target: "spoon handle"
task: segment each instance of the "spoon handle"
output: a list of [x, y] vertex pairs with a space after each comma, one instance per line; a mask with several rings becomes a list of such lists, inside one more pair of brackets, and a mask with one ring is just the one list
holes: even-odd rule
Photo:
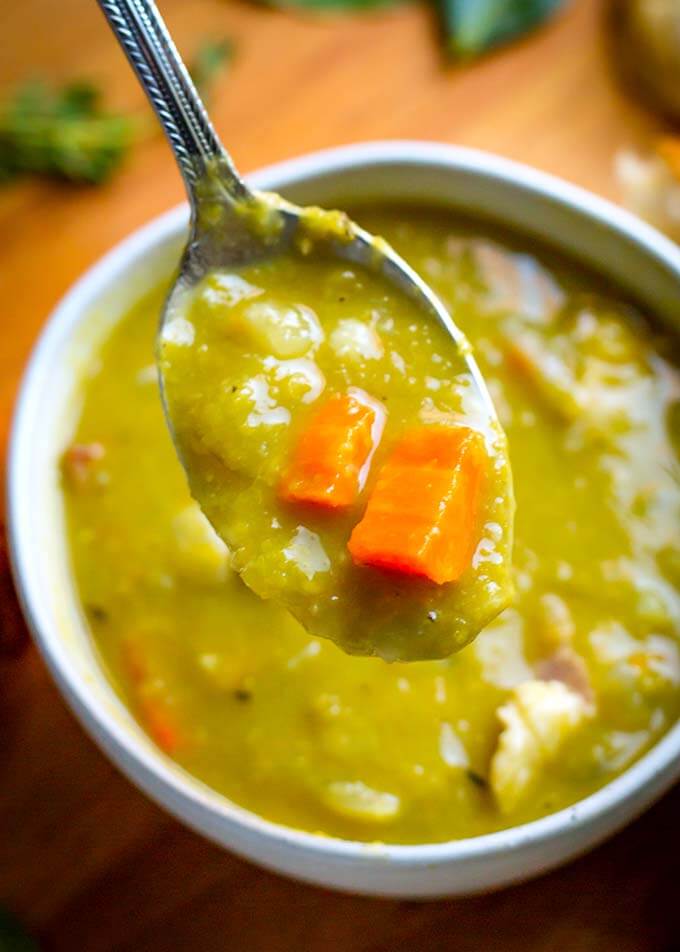
[[206, 167], [217, 163], [219, 176], [231, 198], [236, 199], [248, 198], [249, 193], [217, 135], [186, 67], [183, 63], [153, 0], [98, 0], [99, 5], [144, 89], [169, 141], [185, 183], [192, 205], [197, 205], [196, 185]]

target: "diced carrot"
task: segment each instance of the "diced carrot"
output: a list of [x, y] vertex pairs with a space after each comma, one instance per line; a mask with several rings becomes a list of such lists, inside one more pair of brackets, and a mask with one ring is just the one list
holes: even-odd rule
[[353, 530], [348, 547], [355, 563], [426, 577], [438, 584], [457, 581], [470, 563], [475, 546], [481, 486], [488, 460], [482, 437], [475, 431], [463, 426], [449, 427], [440, 425], [422, 427], [406, 435], [396, 447], [382, 468], [362, 519]]
[[169, 754], [175, 753], [182, 745], [181, 735], [174, 722], [168, 705], [162, 698], [147, 695], [138, 697], [138, 705], [143, 723], [155, 743], [164, 751]]
[[290, 464], [282, 479], [279, 490], [281, 497], [288, 501], [309, 503], [332, 508], [347, 507], [354, 502], [361, 488], [360, 481], [362, 471], [374, 448], [374, 427], [378, 408], [350, 394], [333, 396], [317, 410], [300, 436], [292, 456]]
[[168, 754], [173, 754], [183, 745], [184, 741], [181, 730], [177, 727], [173, 711], [165, 698], [152, 692], [150, 688], [151, 673], [146, 659], [138, 643], [127, 640], [122, 647], [122, 659], [124, 668], [131, 683], [134, 702], [143, 725], [156, 744]]
[[128, 639], [122, 642], [120, 652], [122, 666], [125, 674], [132, 684], [133, 688], [139, 688], [149, 676], [148, 662], [137, 640]]

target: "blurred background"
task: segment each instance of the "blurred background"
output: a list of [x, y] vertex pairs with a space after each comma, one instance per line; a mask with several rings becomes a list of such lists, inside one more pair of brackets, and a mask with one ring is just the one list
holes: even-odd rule
[[[677, 236], [680, 216], [680, 0], [381, 0], [291, 0], [284, 4], [209, 0], [161, 0], [161, 11], [208, 101], [218, 131], [243, 172], [305, 152], [365, 139], [420, 138], [479, 147], [531, 164], [631, 206]], [[27, 639], [11, 587], [4, 542], [0, 542], [0, 907], [0, 952], [39, 948], [65, 950], [335, 950], [383, 952], [426, 950], [604, 950], [614, 952], [673, 952], [679, 948], [677, 792], [609, 844], [549, 878], [487, 898], [424, 905], [342, 897], [264, 873], [196, 838], [150, 804], [116, 773], [74, 724]], [[0, 459], [4, 462], [13, 398], [31, 346], [57, 298], [96, 258], [139, 225], [184, 198], [173, 158], [94, 0], [24, 0], [3, 5], [0, 57]]]

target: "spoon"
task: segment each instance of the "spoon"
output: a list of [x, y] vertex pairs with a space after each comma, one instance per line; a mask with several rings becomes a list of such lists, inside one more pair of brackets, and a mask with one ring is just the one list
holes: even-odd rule
[[215, 269], [241, 268], [262, 259], [294, 250], [312, 230], [315, 246], [323, 245], [325, 252], [379, 274], [389, 284], [408, 296], [424, 313], [436, 319], [449, 334], [468, 371], [481, 408], [491, 424], [498, 424], [494, 406], [469, 344], [436, 294], [384, 240], [372, 235], [343, 216], [314, 209], [300, 208], [275, 196], [253, 192], [242, 179], [211, 124], [202, 101], [156, 7], [152, 0], [97, 0], [150, 101], [170, 143], [187, 190], [191, 211], [190, 234], [176, 281], [167, 298], [161, 324], [176, 311], [176, 303], [208, 272]]
[[[239, 175], [214, 130], [202, 103], [152, 0], [97, 0], [144, 89], [169, 140], [187, 190], [191, 212], [189, 238], [161, 317], [157, 345], [164, 413], [194, 499], [230, 552], [232, 566], [255, 595], [279, 603], [311, 634], [329, 638], [350, 654], [377, 654], [387, 660], [417, 660], [445, 656], [465, 646], [512, 598], [510, 567], [513, 501], [506, 441], [490, 396], [467, 341], [434, 291], [384, 241], [360, 228], [342, 212], [296, 206], [276, 195], [252, 191]], [[250, 289], [247, 274], [265, 272], [283, 277], [282, 298], [307, 286], [313, 296], [332, 275], [335, 261], [351, 282], [343, 308], [353, 311], [352, 287], [360, 310], [366, 286], [416, 338], [412, 318], [423, 317], [423, 340], [443, 337], [453, 404], [420, 393], [416, 419], [442, 442], [421, 444], [424, 487], [438, 486], [442, 500], [428, 503], [431, 528], [424, 532], [406, 572], [381, 571], [400, 564], [394, 540], [388, 553], [354, 550], [349, 546], [359, 529], [355, 490], [361, 492], [368, 470], [359, 471], [340, 512], [330, 520], [300, 507], [303, 497], [285, 498], [282, 479], [293, 457], [277, 453], [276, 425], [292, 423], [289, 407], [275, 405], [265, 371], [275, 366], [299, 381], [292, 406], [301, 409], [300, 385], [312, 392], [325, 376], [313, 360], [279, 360], [283, 356], [297, 356], [279, 345], [295, 337], [296, 322], [309, 323], [317, 301], [303, 299], [279, 318], [280, 339], [266, 335], [256, 346], [254, 374], [228, 386], [229, 330], [239, 334], [239, 314], [232, 329], [217, 322], [217, 337], [212, 338], [194, 308], [214, 280], [236, 289]], [[345, 386], [318, 406], [321, 434], [338, 433], [337, 413], [356, 427], [369, 420], [371, 451], [364, 461], [365, 468], [381, 440], [386, 414], [396, 427], [401, 416], [362, 388]], [[458, 529], [479, 518], [479, 532], [492, 528], [493, 573], [471, 551], [468, 572], [460, 561], [476, 539], [459, 542], [450, 525], [443, 549], [450, 557], [441, 571], [426, 567], [423, 552], [437, 550], [444, 514], [457, 512], [455, 505], [471, 507], [453, 517]], [[312, 457], [323, 441], [318, 432], [309, 437]], [[455, 431], [441, 424], [442, 418], [465, 423]], [[417, 387], [417, 378], [404, 377], [404, 387]], [[326, 452], [342, 456], [344, 449], [335, 444]], [[431, 473], [448, 465], [443, 481]], [[333, 475], [322, 492], [337, 488]], [[365, 270], [365, 282], [352, 266]]]

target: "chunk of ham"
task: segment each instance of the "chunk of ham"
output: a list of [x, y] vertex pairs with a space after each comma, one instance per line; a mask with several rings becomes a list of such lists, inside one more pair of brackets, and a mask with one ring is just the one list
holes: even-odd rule
[[72, 486], [82, 488], [91, 482], [97, 465], [105, 456], [105, 447], [99, 441], [89, 443], [74, 443], [66, 450], [62, 458], [62, 467], [65, 477]]
[[490, 785], [500, 811], [505, 814], [511, 813], [520, 807], [541, 775], [555, 760], [566, 743], [594, 713], [594, 707], [584, 697], [558, 680], [541, 681], [537, 679], [524, 682], [514, 689], [508, 701], [498, 709], [498, 717], [502, 727], [490, 767]]
[[582, 657], [569, 647], [563, 646], [550, 656], [539, 662], [536, 668], [536, 674], [541, 681], [556, 681], [560, 682], [582, 697], [588, 703], [592, 703], [594, 699], [593, 691], [587, 667]]

